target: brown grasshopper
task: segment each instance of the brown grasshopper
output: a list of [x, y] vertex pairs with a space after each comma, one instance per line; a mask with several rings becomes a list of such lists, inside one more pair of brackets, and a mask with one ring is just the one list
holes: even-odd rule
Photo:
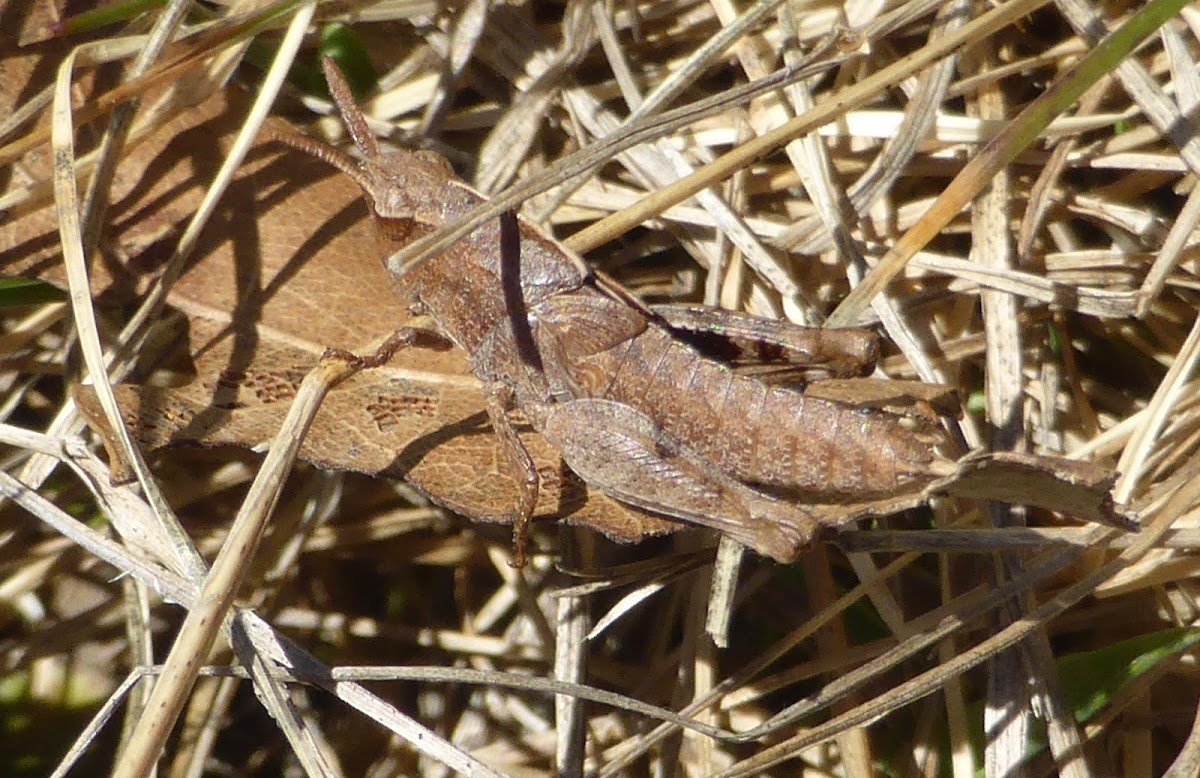
[[[586, 482], [620, 501], [720, 531], [776, 561], [790, 562], [824, 526], [907, 507], [923, 500], [928, 486], [954, 472], [956, 464], [935, 454], [931, 426], [903, 416], [811, 396], [739, 373], [717, 355], [747, 347], [774, 348], [818, 364], [831, 376], [853, 375], [870, 368], [878, 349], [873, 335], [865, 330], [812, 330], [703, 307], [646, 308], [614, 282], [589, 270], [583, 261], [534, 226], [510, 214], [472, 232], [438, 256], [402, 274], [391, 266], [398, 290], [432, 318], [443, 335], [468, 354], [472, 370], [485, 386], [488, 414], [521, 495], [513, 513], [517, 564], [521, 563], [526, 532], [539, 487], [538, 475], [506, 412], [516, 406]], [[369, 201], [382, 256], [463, 216], [484, 199], [456, 178], [444, 158], [424, 151], [381, 153], [338, 70], [326, 61], [326, 77], [342, 117], [365, 162], [305, 138], [288, 142], [339, 168], [358, 183]]]

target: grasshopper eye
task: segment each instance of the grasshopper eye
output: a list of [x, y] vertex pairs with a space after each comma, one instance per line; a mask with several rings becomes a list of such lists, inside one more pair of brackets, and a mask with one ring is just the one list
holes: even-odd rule
[[364, 170], [364, 176], [368, 181], [363, 187], [369, 194], [375, 217], [382, 219], [407, 219], [413, 217], [414, 205], [407, 185], [407, 177], [405, 173], [408, 160], [384, 157], [385, 161], [394, 163], [369, 165]]
[[414, 157], [426, 165], [440, 169], [449, 175], [454, 175], [454, 170], [446, 158], [434, 151], [425, 149], [420, 149], [413, 152]]

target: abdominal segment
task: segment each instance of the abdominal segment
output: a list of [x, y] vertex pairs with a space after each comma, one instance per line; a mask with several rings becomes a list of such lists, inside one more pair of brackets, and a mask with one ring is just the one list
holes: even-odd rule
[[584, 361], [590, 375], [607, 374], [610, 379], [596, 396], [631, 405], [649, 416], [668, 434], [736, 479], [777, 494], [822, 502], [863, 499], [918, 488], [935, 476], [928, 468], [936, 457], [928, 438], [906, 425], [908, 421], [884, 411], [862, 409], [804, 395], [792, 389], [768, 386], [750, 377], [738, 375], [723, 364], [704, 357], [655, 327], [637, 337]]

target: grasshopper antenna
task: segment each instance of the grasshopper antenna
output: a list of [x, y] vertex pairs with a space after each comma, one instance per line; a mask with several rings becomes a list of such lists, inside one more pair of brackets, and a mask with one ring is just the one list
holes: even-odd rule
[[[372, 183], [366, 175], [359, 160], [337, 148], [298, 132], [283, 123], [264, 126], [266, 135], [320, 160], [344, 173], [354, 180], [365, 191], [371, 191]], [[335, 64], [327, 57], [323, 57], [322, 64], [329, 88], [344, 123], [361, 153], [369, 160], [375, 160], [379, 154], [378, 146], [366, 123], [364, 116], [354, 100], [347, 83]]]
[[379, 149], [375, 139], [368, 127], [364, 115], [357, 104], [345, 79], [335, 63], [327, 56], [322, 56], [322, 66], [329, 89], [347, 128], [360, 152], [369, 160], [376, 160], [379, 155]]

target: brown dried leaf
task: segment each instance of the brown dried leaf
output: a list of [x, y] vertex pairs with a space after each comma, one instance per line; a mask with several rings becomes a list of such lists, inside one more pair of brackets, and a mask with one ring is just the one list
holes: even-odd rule
[[[249, 157], [167, 300], [187, 317], [196, 380], [178, 389], [120, 386], [117, 393], [128, 423], [145, 446], [187, 445], [256, 447], [269, 441], [280, 425], [301, 377], [328, 347], [366, 352], [410, 318], [381, 264], [358, 187], [325, 164], [272, 142], [260, 142]], [[486, 421], [485, 400], [461, 353], [413, 347], [401, 352], [388, 366], [360, 374], [329, 394], [306, 440], [300, 457], [326, 469], [405, 478], [437, 503], [475, 519], [507, 522], [518, 497]], [[221, 145], [244, 113], [240, 96], [222, 94], [183, 114], [135, 151], [121, 166], [104, 245], [109, 249], [92, 278], [93, 293], [108, 303], [126, 302], [145, 289], [169, 257], [179, 231], [198, 203], [205, 172], [218, 167]], [[619, 503], [579, 482], [545, 441], [526, 427], [522, 435], [543, 479], [535, 516], [589, 526], [623, 542], [670, 531], [679, 525]], [[26, 274], [61, 285], [52, 208], [43, 209], [0, 227], [0, 241], [13, 246], [0, 270], [7, 275]], [[76, 396], [95, 426], [103, 426], [93, 393], [85, 389]]]

